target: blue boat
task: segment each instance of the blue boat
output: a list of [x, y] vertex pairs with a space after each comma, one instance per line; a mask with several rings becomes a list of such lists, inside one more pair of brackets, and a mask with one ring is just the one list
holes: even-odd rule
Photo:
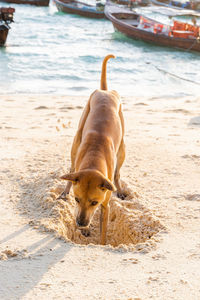
[[78, 15], [90, 18], [95, 18], [100, 19], [105, 18], [104, 10], [104, 6], [101, 2], [97, 2], [93, 4], [95, 5], [88, 4], [84, 2], [77, 1], [61, 0], [54, 0], [55, 3], [58, 10], [59, 11], [66, 13], [74, 14], [78, 14]]

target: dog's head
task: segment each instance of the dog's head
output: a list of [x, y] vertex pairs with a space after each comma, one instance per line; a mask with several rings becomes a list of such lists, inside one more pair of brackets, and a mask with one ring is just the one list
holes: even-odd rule
[[95, 211], [100, 204], [104, 202], [106, 195], [108, 191], [114, 191], [115, 189], [114, 185], [112, 184], [110, 180], [106, 179], [104, 175], [97, 171], [93, 170], [85, 170], [80, 172], [70, 173], [65, 175], [60, 178], [62, 179], [72, 181], [73, 185], [74, 196], [77, 203], [76, 218], [76, 223], [78, 227], [85, 227], [89, 226]]

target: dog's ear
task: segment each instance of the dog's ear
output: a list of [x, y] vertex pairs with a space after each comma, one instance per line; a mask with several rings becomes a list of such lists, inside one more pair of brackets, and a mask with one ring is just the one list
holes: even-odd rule
[[105, 189], [115, 192], [113, 191], [116, 191], [116, 188], [115, 187], [110, 180], [106, 179], [103, 179], [103, 181], [101, 185], [100, 184], [100, 189], [104, 190]]
[[61, 179], [71, 181], [75, 183], [79, 181], [79, 174], [77, 173], [69, 173], [67, 174], [66, 174], [60, 177]]

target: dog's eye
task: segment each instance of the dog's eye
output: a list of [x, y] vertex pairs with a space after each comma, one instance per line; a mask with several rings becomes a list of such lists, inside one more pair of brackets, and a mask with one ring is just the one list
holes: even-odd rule
[[75, 197], [75, 201], [78, 203], [80, 203], [80, 202], [79, 198]]
[[92, 206], [96, 206], [98, 203], [98, 201], [92, 201], [91, 204]]
[[102, 191], [105, 191], [105, 188], [103, 184], [102, 184], [99, 186]]

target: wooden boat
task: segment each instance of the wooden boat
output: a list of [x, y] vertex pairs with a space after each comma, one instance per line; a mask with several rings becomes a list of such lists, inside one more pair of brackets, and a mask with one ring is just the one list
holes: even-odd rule
[[171, 7], [170, 7], [151, 5], [152, 6], [145, 7], [145, 14], [152, 13], [156, 13], [160, 15], [161, 14], [170, 17], [180, 17], [178, 16], [187, 17], [191, 17], [189, 18], [196, 17], [200, 17], [200, 12], [194, 10], [184, 9], [175, 9]]
[[162, 46], [172, 47], [196, 51], [200, 52], [200, 27], [177, 21], [174, 21], [173, 26], [163, 24], [152, 19], [145, 17], [134, 12], [129, 10], [122, 9], [118, 7], [114, 6], [108, 2], [105, 7], [104, 11], [106, 16], [112, 23], [115, 29], [120, 32], [133, 39], [140, 40]]
[[114, 3], [119, 4], [130, 6], [130, 7], [147, 6], [150, 4], [150, 0], [112, 0]]
[[84, 2], [77, 1], [63, 0], [54, 0], [55, 3], [58, 10], [59, 11], [66, 13], [75, 14], [77, 14], [81, 16], [92, 18], [96, 18], [98, 19], [105, 18], [104, 11], [104, 5], [101, 4], [101, 2], [96, 2], [96, 4], [92, 5], [88, 4]]
[[9, 8], [1, 7], [0, 10], [0, 46], [4, 46], [5, 45], [8, 34], [10, 27], [9, 25], [12, 21], [13, 23], [13, 15], [15, 11], [15, 9], [10, 7]]
[[2, 2], [8, 3], [19, 4], [26, 4], [38, 6], [48, 6], [50, 1], [51, 0], [0, 0]]
[[181, 10], [179, 9], [184, 9], [195, 10], [200, 11], [200, 1], [189, 1], [171, 0], [151, 0], [152, 4], [158, 5], [161, 6], [170, 7], [175, 8]]

